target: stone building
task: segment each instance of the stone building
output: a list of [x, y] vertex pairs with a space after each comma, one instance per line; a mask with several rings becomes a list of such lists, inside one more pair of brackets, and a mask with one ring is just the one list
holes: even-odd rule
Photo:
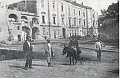
[[[33, 1], [25, 0], [27, 1], [23, 1], [9, 5], [4, 11], [5, 11], [4, 18], [7, 14], [7, 16], [4, 23], [6, 28], [5, 27], [7, 33], [5, 37], [7, 40], [14, 41], [24, 41], [26, 35], [30, 35], [32, 38], [33, 39], [42, 39], [43, 37], [52, 38], [50, 39], [61, 38], [68, 38], [72, 36], [87, 36], [85, 35], [97, 36], [98, 34], [98, 16], [97, 12], [92, 9], [91, 7], [83, 5], [83, 3], [81, 4], [76, 3], [76, 1], [68, 0], [39, 0]], [[8, 23], [5, 23], [6, 21]]]
[[[39, 17], [39, 24], [42, 28], [43, 26], [43, 31], [44, 35], [45, 35], [52, 38], [69, 38], [69, 37], [74, 35], [78, 36], [79, 34], [79, 36], [94, 35], [98, 35], [98, 16], [97, 12], [96, 12], [90, 7], [86, 6], [82, 4], [79, 4], [74, 1], [70, 0], [72, 1], [66, 0], [37, 0], [37, 14]], [[93, 29], [92, 33], [89, 32], [91, 28]]]

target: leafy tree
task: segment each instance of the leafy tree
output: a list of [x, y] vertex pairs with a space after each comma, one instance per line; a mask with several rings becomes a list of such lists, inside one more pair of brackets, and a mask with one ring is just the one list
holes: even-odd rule
[[104, 15], [106, 15], [106, 11], [108, 10], [104, 9], [102, 10], [101, 11], [102, 15], [106, 16]]
[[119, 15], [119, 1], [116, 3], [112, 3], [112, 5], [109, 5], [109, 6], [105, 14], [109, 17], [118, 17]]

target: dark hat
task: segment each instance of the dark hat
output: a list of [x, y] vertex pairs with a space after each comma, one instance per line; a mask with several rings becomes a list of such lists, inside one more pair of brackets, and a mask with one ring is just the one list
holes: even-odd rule
[[50, 39], [47, 39], [47, 42], [50, 42]]
[[29, 35], [27, 35], [26, 38], [30, 37], [31, 39], [31, 36]]

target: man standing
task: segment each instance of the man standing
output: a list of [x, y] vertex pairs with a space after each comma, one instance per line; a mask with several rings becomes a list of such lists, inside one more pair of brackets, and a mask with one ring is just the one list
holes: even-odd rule
[[23, 51], [24, 51], [26, 55], [26, 60], [25, 67], [26, 71], [29, 65], [29, 68], [32, 68], [32, 58], [33, 48], [30, 42], [31, 41], [31, 37], [29, 35], [28, 37], [27, 35], [26, 40], [23, 45]]
[[74, 46], [74, 42], [73, 39], [70, 39], [69, 46]]
[[78, 42], [76, 38], [74, 41], [74, 45], [77, 49], [78, 47]]
[[102, 45], [104, 45], [100, 42], [99, 38], [98, 40], [95, 44], [95, 50], [97, 53], [97, 57], [98, 61], [101, 61], [101, 53]]
[[52, 51], [52, 47], [49, 39], [47, 39], [47, 43], [44, 47], [44, 48], [47, 58], [48, 67], [51, 67], [51, 63]]

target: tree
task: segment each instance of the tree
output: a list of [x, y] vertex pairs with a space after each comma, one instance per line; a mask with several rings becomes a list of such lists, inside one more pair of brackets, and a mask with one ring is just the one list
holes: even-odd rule
[[119, 15], [119, 1], [116, 3], [112, 3], [112, 5], [109, 5], [108, 10], [107, 8], [106, 15], [109, 17], [118, 17]]
[[102, 9], [101, 11], [102, 15], [104, 15], [105, 17], [106, 13], [107, 10], [106, 9]]

